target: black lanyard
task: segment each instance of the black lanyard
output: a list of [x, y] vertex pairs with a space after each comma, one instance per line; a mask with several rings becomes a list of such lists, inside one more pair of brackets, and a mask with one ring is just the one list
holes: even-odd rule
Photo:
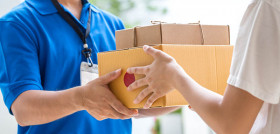
[[87, 23], [86, 33], [84, 34], [79, 27], [75, 22], [71, 16], [70, 14], [66, 13], [57, 0], [52, 0], [53, 5], [54, 5], [58, 12], [64, 19], [75, 31], [78, 34], [84, 45], [83, 46], [82, 54], [84, 55], [87, 60], [88, 63], [90, 67], [94, 64], [93, 63], [91, 59], [91, 52], [92, 52], [91, 48], [88, 48], [88, 45], [86, 39], [88, 36], [90, 32], [91, 18], [91, 9], [89, 6], [89, 15]]

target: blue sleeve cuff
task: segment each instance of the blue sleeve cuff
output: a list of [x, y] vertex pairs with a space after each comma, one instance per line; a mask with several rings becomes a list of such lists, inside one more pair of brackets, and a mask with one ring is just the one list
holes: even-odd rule
[[8, 86], [7, 89], [1, 89], [4, 90], [8, 90], [7, 95], [6, 93], [5, 97], [3, 93], [4, 99], [5, 104], [9, 110], [10, 114], [13, 115], [12, 111], [11, 110], [11, 106], [17, 97], [24, 92], [30, 90], [43, 90], [42, 86], [40, 86], [42, 85], [35, 82], [21, 82], [19, 83], [13, 84]]

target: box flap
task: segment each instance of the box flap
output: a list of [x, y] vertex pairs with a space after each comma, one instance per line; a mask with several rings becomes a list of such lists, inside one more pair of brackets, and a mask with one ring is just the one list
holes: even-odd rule
[[162, 44], [191, 44], [193, 45], [198, 44], [202, 44], [203, 42], [202, 33], [201, 29], [199, 25], [183, 24], [162, 24]]
[[124, 29], [126, 30], [122, 30], [116, 31], [115, 35], [116, 37], [116, 49], [118, 50], [127, 48], [131, 48], [134, 47], [135, 40], [134, 37], [134, 29]]
[[155, 24], [157, 25], [153, 25], [141, 27], [136, 27], [136, 34], [137, 46], [151, 45], [158, 44], [162, 44], [161, 41], [162, 40], [161, 37], [161, 25], [159, 24]]
[[201, 25], [203, 30], [204, 45], [230, 45], [230, 37], [229, 26], [227, 25]]

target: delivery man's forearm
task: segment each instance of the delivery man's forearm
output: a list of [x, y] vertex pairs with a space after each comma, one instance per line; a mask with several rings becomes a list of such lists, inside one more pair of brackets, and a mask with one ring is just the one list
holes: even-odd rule
[[82, 99], [82, 94], [83, 93], [78, 90], [82, 90], [82, 87], [76, 87], [68, 90], [58, 91], [50, 91], [34, 90], [30, 90], [23, 93], [14, 101], [11, 108], [14, 115], [19, 125], [24, 126], [36, 125], [48, 123], [56, 120], [71, 114], [78, 111], [83, 110], [82, 108], [83, 103], [81, 97]]
[[120, 69], [102, 76], [88, 83], [84, 86], [76, 87], [69, 89], [61, 91], [51, 91], [33, 90], [27, 91], [18, 96], [12, 105], [12, 111], [14, 114], [16, 119], [21, 126], [37, 125], [51, 122], [81, 110], [86, 110], [93, 117], [98, 120], [111, 119], [127, 119], [138, 115], [138, 110], [131, 110], [124, 106], [114, 95], [109, 89], [108, 84], [109, 83], [117, 78], [122, 74]]

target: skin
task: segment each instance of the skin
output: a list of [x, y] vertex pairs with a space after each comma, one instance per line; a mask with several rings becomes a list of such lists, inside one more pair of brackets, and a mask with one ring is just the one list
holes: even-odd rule
[[80, 16], [82, 8], [82, 4], [81, 0], [67, 0], [69, 1], [65, 0], [59, 0], [57, 1], [61, 4], [66, 8], [79, 20], [80, 18]]
[[131, 110], [125, 107], [112, 93], [108, 87], [108, 83], [113, 80], [117, 78], [121, 74], [121, 70], [117, 70], [101, 77], [90, 82], [86, 85], [72, 88], [67, 90], [59, 91], [46, 91], [30, 90], [23, 93], [18, 97], [12, 105], [12, 110], [15, 117], [20, 126], [25, 126], [43, 124], [53, 121], [71, 114], [82, 110], [86, 110], [90, 114], [98, 120], [101, 120], [109, 118], [114, 119], [127, 119], [138, 115], [137, 110]]
[[227, 134], [247, 134], [249, 133], [256, 118], [263, 104], [263, 101], [253, 96], [249, 93], [243, 90], [233, 86], [229, 85], [227, 87], [224, 96], [222, 96], [216, 93], [206, 89], [197, 83], [189, 76], [185, 72], [176, 62], [172, 57], [161, 51], [148, 46], [144, 46], [143, 48], [145, 52], [149, 55], [153, 56], [154, 62], [150, 65], [142, 67], [136, 67], [128, 68], [127, 72], [133, 74], [143, 74], [147, 76], [142, 79], [136, 81], [129, 86], [127, 90], [131, 91], [140, 87], [145, 86], [149, 86], [141, 92], [137, 97], [133, 103], [140, 103], [143, 99], [149, 95], [151, 95], [145, 104], [145, 108], [149, 108], [153, 103], [154, 101], [163, 96], [174, 89], [176, 89], [181, 92], [184, 97], [189, 103], [192, 107], [200, 116], [216, 133]]
[[[54, 91], [32, 90], [26, 91], [19, 95], [16, 100], [12, 103], [11, 109], [17, 121], [20, 126], [26, 126], [43, 124], [51, 122], [69, 115], [82, 110], [85, 110], [91, 115], [98, 120], [111, 119], [128, 119], [132, 117], [141, 118], [139, 117], [155, 116], [171, 112], [179, 108], [178, 107], [157, 109], [152, 109], [146, 110], [142, 109], [138, 110], [133, 110], [129, 109], [122, 104], [113, 94], [109, 89], [108, 84], [119, 77], [121, 73], [121, 70], [116, 70], [94, 80], [83, 86], [74, 87], [66, 90], [60, 91]], [[59, 2], [69, 10], [76, 18], [80, 18], [80, 14], [82, 9], [82, 5], [81, 0], [59, 0]]]

